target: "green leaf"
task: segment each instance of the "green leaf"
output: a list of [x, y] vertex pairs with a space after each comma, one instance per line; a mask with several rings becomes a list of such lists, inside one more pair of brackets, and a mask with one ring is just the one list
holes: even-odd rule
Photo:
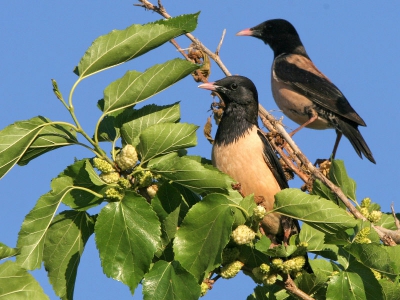
[[152, 171], [176, 183], [188, 188], [194, 192], [200, 194], [210, 192], [228, 194], [228, 190], [231, 190], [231, 184], [235, 182], [229, 177], [215, 168], [212, 169], [206, 168], [200, 163], [186, 157], [174, 157], [172, 158], [147, 167]]
[[287, 292], [277, 285], [273, 285], [263, 286], [258, 285], [254, 290], [253, 294], [247, 297], [247, 300], [282, 300], [286, 299], [290, 296]]
[[154, 125], [148, 128], [141, 133], [139, 138], [141, 143], [138, 145], [137, 150], [141, 158], [141, 163], [144, 163], [157, 156], [169, 153], [179, 149], [196, 146], [197, 142], [196, 131], [198, 126], [192, 124], [182, 123], [165, 123]]
[[56, 178], [51, 183], [51, 191], [41, 196], [32, 210], [28, 214], [22, 224], [18, 239], [17, 246], [21, 251], [17, 258], [17, 262], [23, 267], [29, 270], [39, 268], [41, 264], [43, 253], [44, 239], [47, 231], [61, 203], [65, 201], [66, 204], [73, 206], [78, 209], [82, 209], [97, 205], [100, 198], [90, 193], [90, 189], [84, 187], [90, 187], [94, 189], [98, 189], [102, 188], [92, 184], [85, 170], [85, 160], [81, 160], [68, 167]]
[[132, 293], [149, 268], [160, 241], [160, 223], [156, 215], [144, 198], [130, 191], [127, 191], [124, 198], [121, 202], [114, 202], [110, 203], [101, 210], [98, 216], [95, 226], [95, 237], [97, 248], [99, 249], [100, 257], [104, 273], [108, 276], [120, 281], [129, 286]]
[[200, 287], [195, 278], [175, 261], [173, 262], [157, 261], [147, 275], [146, 273], [143, 283], [143, 294], [145, 300], [162, 300], [166, 299], [171, 300], [188, 300], [192, 299], [195, 300], [200, 297]]
[[299, 242], [306, 242], [308, 245], [306, 250], [312, 252], [322, 256], [329, 259], [336, 260], [338, 259], [337, 254], [338, 256], [338, 246], [331, 244], [326, 244], [325, 239], [326, 235], [322, 232], [305, 223], [304, 223], [301, 228], [299, 235]]
[[27, 272], [27, 270], [21, 267], [17, 263], [10, 261], [0, 264], [0, 299], [26, 299], [45, 300], [49, 299], [39, 284], [32, 275]]
[[94, 230], [94, 221], [86, 212], [70, 211], [64, 211], [54, 218], [46, 234], [43, 256], [44, 265], [48, 273], [49, 279], [57, 296], [63, 299], [73, 299], [74, 289], [78, 266], [86, 243], [88, 239]]
[[121, 129], [121, 135], [124, 141], [128, 144], [138, 145], [139, 141], [138, 138], [140, 133], [147, 128], [153, 125], [163, 123], [174, 123], [180, 120], [180, 106], [178, 102], [173, 104], [164, 106], [158, 106], [153, 104], [145, 106], [140, 109], [136, 110], [129, 109], [127, 113], [117, 119], [120, 124], [119, 126]]
[[51, 185], [52, 187], [52, 191], [40, 197], [34, 208], [27, 215], [24, 220], [20, 230], [17, 245], [21, 252], [16, 261], [23, 267], [29, 270], [40, 268], [42, 260], [45, 235], [56, 212], [62, 200], [71, 190], [70, 179], [65, 177], [61, 177], [53, 180]]
[[312, 296], [316, 299], [322, 299], [326, 298], [324, 297], [326, 293], [326, 278], [317, 276], [314, 274], [309, 274], [303, 271], [301, 276], [297, 276], [295, 280], [294, 280], [298, 288], [304, 292], [309, 295], [314, 295]]
[[108, 187], [105, 184], [98, 176], [88, 160], [83, 160], [77, 161], [72, 165], [67, 167], [65, 171], [58, 176], [68, 178], [71, 191], [63, 197], [62, 202], [75, 210], [86, 210], [100, 204], [105, 200], [101, 197], [88, 191], [92, 191], [98, 194], [103, 194]]
[[255, 248], [253, 246], [247, 245], [240, 245], [239, 247], [240, 251], [239, 260], [245, 263], [246, 267], [253, 268], [258, 267], [263, 263], [269, 263], [270, 261], [270, 257], [264, 253], [256, 249], [257, 248], [263, 249], [262, 248], [264, 247], [260, 247], [260, 245]]
[[198, 14], [192, 14], [184, 15], [143, 25], [135, 24], [123, 30], [114, 30], [107, 34], [96, 39], [85, 53], [74, 71], [77, 75], [83, 78], [111, 67], [121, 64], [137, 57], [159, 46], [175, 37], [193, 31], [197, 25]]
[[195, 276], [196, 280], [202, 280], [204, 274], [221, 264], [221, 259], [222, 251], [228, 243], [232, 229], [233, 219], [231, 206], [232, 202], [228, 200], [225, 196], [218, 194], [212, 194], [207, 196], [200, 202], [193, 206], [189, 211], [176, 234], [174, 242], [174, 249], [175, 257], [185, 269]]
[[379, 280], [379, 284], [380, 284], [382, 288], [383, 298], [385, 300], [400, 299], [400, 286], [398, 282], [393, 282], [386, 278], [384, 278]]
[[148, 69], [143, 73], [135, 71], [129, 71], [121, 78], [111, 83], [104, 91], [104, 108], [103, 113], [107, 114], [132, 106], [137, 103], [143, 101], [167, 88], [188, 75], [198, 68], [198, 65], [192, 63], [182, 59], [177, 58], [164, 63], [155, 65]]
[[326, 233], [333, 234], [344, 231], [357, 225], [357, 221], [347, 214], [345, 210], [341, 209], [333, 203], [317, 196], [309, 195], [297, 189], [285, 189], [276, 194], [275, 199], [275, 207], [274, 211], [284, 215], [298, 219]]
[[[28, 164], [32, 160], [37, 157], [45, 153], [61, 147], [66, 146], [77, 144], [76, 133], [72, 126], [55, 124], [51, 125], [47, 125], [42, 128], [35, 139], [21, 158], [17, 164], [22, 166]], [[51, 122], [47, 119], [43, 119], [43, 124], [47, 124]]]
[[182, 201], [182, 197], [178, 190], [166, 181], [158, 190], [156, 196], [152, 199], [151, 204], [159, 219], [161, 223], [161, 228], [162, 234], [161, 238], [162, 242], [162, 248], [164, 249], [174, 237], [178, 227], [180, 224], [180, 220], [179, 216], [180, 212], [180, 208]]
[[335, 270], [333, 266], [333, 263], [328, 261], [324, 259], [311, 259], [313, 260], [309, 260], [309, 264], [310, 264], [313, 271], [317, 276], [323, 278], [321, 277], [328, 279], [332, 274]]
[[0, 242], [0, 260], [3, 259], [17, 255], [19, 253], [18, 249], [9, 247], [4, 244]]
[[99, 142], [106, 142], [104, 141], [112, 142], [116, 140], [120, 137], [120, 133], [119, 128], [116, 127], [116, 116], [114, 115], [117, 115], [123, 112], [122, 110], [118, 111], [113, 114], [106, 115], [100, 122], [97, 133], [97, 138]]
[[342, 160], [333, 160], [331, 166], [329, 174], [330, 180], [335, 184], [340, 187], [344, 194], [349, 198], [354, 201], [356, 201], [356, 197], [355, 193], [356, 189], [356, 185], [355, 181], [348, 176], [346, 169]]
[[382, 290], [377, 280], [370, 269], [364, 266], [351, 257], [349, 257], [350, 264], [346, 271], [341, 271], [338, 275], [331, 277], [327, 291], [327, 300], [346, 299], [366, 299], [368, 300], [383, 299]]
[[23, 165], [39, 155], [59, 147], [70, 144], [75, 143], [75, 133], [71, 133], [68, 127], [64, 127], [57, 125], [51, 125], [48, 119], [39, 116], [25, 121], [19, 121], [12, 124], [0, 131], [0, 178], [4, 176], [17, 162]]
[[389, 277], [394, 278], [398, 273], [400, 271], [394, 268], [394, 263], [391, 262], [391, 258], [386, 250], [386, 247], [382, 245], [372, 244], [358, 244], [354, 243], [348, 245], [343, 248], [351, 254], [361, 263], [367, 267], [375, 270], [380, 272]]

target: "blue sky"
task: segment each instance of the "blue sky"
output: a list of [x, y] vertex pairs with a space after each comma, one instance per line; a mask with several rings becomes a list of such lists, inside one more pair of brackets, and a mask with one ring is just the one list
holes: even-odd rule
[[[349, 142], [343, 137], [336, 158], [344, 160], [348, 173], [357, 183], [357, 199], [368, 197], [381, 205], [383, 211], [389, 211], [391, 202], [400, 212], [400, 203], [395, 189], [398, 184], [400, 162], [396, 155], [399, 144], [400, 79], [399, 28], [400, 4], [395, 1], [386, 2], [318, 1], [213, 1], [212, 5], [205, 1], [164, 0], [163, 4], [172, 16], [200, 11], [199, 24], [193, 34], [214, 51], [224, 28], [228, 30], [220, 54], [222, 59], [232, 74], [239, 74], [252, 78], [258, 89], [261, 103], [278, 118], [282, 116], [273, 100], [270, 89], [270, 69], [273, 57], [270, 48], [254, 38], [234, 36], [236, 32], [273, 18], [288, 19], [297, 29], [309, 55], [318, 68], [337, 85], [369, 127], [359, 129], [371, 149], [377, 162], [376, 165], [358, 157]], [[133, 6], [133, 1], [75, 1], [8, 1], [3, 3], [0, 12], [0, 79], [1, 108], [0, 113], [0, 129], [16, 121], [42, 115], [54, 121], [71, 121], [69, 114], [53, 94], [50, 78], [55, 78], [65, 97], [77, 78], [71, 71], [94, 39], [114, 29], [123, 29], [134, 23], [145, 23], [160, 19], [158, 15]], [[75, 146], [54, 151], [35, 160], [24, 167], [16, 167], [0, 181], [2, 208], [0, 212], [0, 241], [10, 246], [15, 246], [20, 225], [39, 197], [50, 190], [50, 180], [55, 177], [76, 158], [90, 157], [91, 153], [81, 147]], [[80, 84], [75, 92], [74, 105], [81, 124], [91, 135], [100, 113], [96, 107], [97, 100], [102, 98], [104, 88], [129, 70], [143, 71], [154, 64], [179, 56], [173, 45], [166, 45], [126, 64], [91, 77]], [[102, 272], [96, 248], [92, 237], [88, 243], [80, 264], [75, 292], [75, 299], [132, 299], [128, 288], [122, 284], [106, 277]], [[189, 77], [144, 103], [166, 104], [181, 101], [181, 121], [203, 126], [208, 116], [211, 99], [208, 93], [197, 88], [197, 84]], [[294, 136], [295, 141], [311, 161], [329, 155], [335, 139], [334, 130], [316, 131], [305, 129]], [[204, 299], [245, 299], [252, 291], [254, 284], [243, 275], [230, 281], [220, 280]], [[198, 147], [190, 149], [190, 153], [210, 158], [211, 146], [198, 130]], [[51, 299], [57, 299], [49, 284], [44, 270], [32, 272]], [[225, 77], [214, 63], [210, 81]], [[296, 124], [284, 117], [283, 122], [290, 130], [296, 128]], [[181, 36], [178, 41], [182, 47], [188, 47], [189, 41]], [[300, 187], [302, 183], [297, 179], [289, 183], [291, 187]], [[139, 289], [133, 299], [142, 299]]]

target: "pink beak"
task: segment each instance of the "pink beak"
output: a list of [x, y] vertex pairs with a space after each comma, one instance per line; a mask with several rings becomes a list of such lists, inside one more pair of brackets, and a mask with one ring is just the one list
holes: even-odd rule
[[252, 30], [250, 28], [246, 28], [248, 29], [245, 29], [237, 33], [236, 32], [236, 36], [252, 36], [253, 34], [252, 35]]
[[216, 85], [215, 87], [214, 82], [207, 82], [209, 83], [204, 83], [199, 85], [198, 88], [200, 88], [213, 91], [216, 89]]

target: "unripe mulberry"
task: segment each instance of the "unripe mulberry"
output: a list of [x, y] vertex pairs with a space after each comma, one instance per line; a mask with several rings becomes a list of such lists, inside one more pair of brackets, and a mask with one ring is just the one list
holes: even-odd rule
[[238, 261], [235, 261], [231, 263], [223, 267], [222, 267], [220, 275], [222, 276], [220, 277], [227, 279], [235, 277], [241, 269], [244, 264], [242, 262]]
[[263, 206], [259, 205], [253, 209], [253, 213], [254, 217], [258, 220], [262, 220], [265, 216], [266, 214], [266, 210]]
[[250, 243], [255, 237], [256, 233], [246, 225], [240, 225], [232, 232], [231, 236], [235, 243], [239, 245], [246, 244]]
[[100, 178], [105, 182], [108, 184], [117, 183], [120, 177], [119, 173], [115, 172], [111, 172], [109, 173], [104, 173], [100, 174]]
[[128, 144], [129, 145], [124, 146], [120, 152], [118, 154], [115, 159], [115, 161], [119, 168], [123, 171], [134, 167], [136, 164], [138, 160], [138, 156], [136, 150], [132, 145]]
[[93, 159], [93, 166], [101, 172], [104, 173], [110, 173], [115, 171], [114, 167], [108, 162], [106, 160], [96, 157], [94, 158]]

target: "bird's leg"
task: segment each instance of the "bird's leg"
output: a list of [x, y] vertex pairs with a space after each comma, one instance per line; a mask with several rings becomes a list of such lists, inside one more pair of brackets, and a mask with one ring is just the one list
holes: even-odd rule
[[308, 112], [310, 118], [309, 119], [309, 120], [290, 133], [289, 132], [290, 137], [294, 137], [292, 136], [303, 128], [307, 126], [313, 122], [318, 118], [318, 115], [314, 109], [310, 109]]
[[333, 150], [332, 152], [331, 159], [334, 159], [336, 154], [337, 149], [341, 138], [342, 136], [342, 132], [341, 132], [337, 130], [336, 131], [337, 135]]

